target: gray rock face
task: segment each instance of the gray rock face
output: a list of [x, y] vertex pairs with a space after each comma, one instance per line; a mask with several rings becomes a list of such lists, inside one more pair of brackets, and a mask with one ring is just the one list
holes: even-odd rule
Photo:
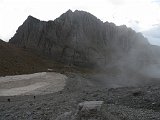
[[153, 60], [151, 54], [150, 45], [147, 40], [147, 39], [143, 37], [140, 33], [137, 33], [131, 29], [124, 26], [117, 26], [112, 23], [105, 22], [104, 23], [89, 13], [82, 11], [77, 11], [77, 10], [73, 12], [69, 10], [58, 18], [53, 21], [49, 21], [47, 22], [38, 20], [30, 15], [26, 20], [18, 29], [15, 35], [11, 38], [9, 42], [18, 46], [28, 48], [39, 51], [43, 53], [53, 57], [53, 59], [72, 65], [87, 65], [91, 66], [92, 65], [107, 66], [115, 64], [119, 64], [120, 61], [126, 65], [126, 61], [131, 60], [128, 64], [132, 63], [137, 65], [137, 66], [142, 64], [147, 64]]

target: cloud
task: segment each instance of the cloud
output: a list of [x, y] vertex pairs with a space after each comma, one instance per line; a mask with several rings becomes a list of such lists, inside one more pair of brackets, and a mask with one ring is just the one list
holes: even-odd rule
[[151, 29], [147, 31], [143, 31], [142, 33], [145, 34], [143, 35], [147, 37], [151, 44], [159, 45], [160, 47], [160, 24], [156, 24], [158, 25], [153, 25], [155, 26]]
[[153, 5], [149, 0], [143, 1], [145, 0], [138, 0], [140, 1], [134, 0], [135, 1], [131, 0], [128, 0], [126, 3], [116, 8], [117, 9], [115, 15], [115, 17], [119, 17], [120, 18], [116, 20], [118, 21], [119, 19], [120, 21], [123, 20], [122, 23], [124, 20], [126, 25], [127, 23], [127, 25], [132, 27], [132, 25], [128, 22], [131, 21], [139, 21], [139, 25], [141, 28], [140, 32], [141, 31], [143, 31], [151, 28], [153, 24], [155, 24], [159, 22], [160, 20], [160, 8], [157, 4], [153, 3]]
[[126, 0], [107, 0], [114, 5], [121, 5], [126, 3]]
[[[142, 2], [142, 4], [146, 3], [150, 3], [153, 1], [151, 0], [106, 0], [109, 2], [113, 4], [114, 5], [119, 5], [117, 6], [123, 5], [136, 4], [141, 4]], [[158, 1], [159, 0], [157, 0], [157, 1]]]
[[152, 28], [154, 24], [159, 24], [160, 18], [160, 9], [159, 2], [160, 0], [156, 0], [156, 2], [153, 2], [153, 0], [66, 0], [14, 0], [0, 0], [0, 33], [0, 37], [5, 40], [7, 41], [8, 40], [13, 36], [17, 29], [23, 22], [27, 17], [29, 15], [31, 15], [39, 19], [44, 20], [53, 20], [69, 9], [73, 10], [73, 11], [77, 9], [87, 11], [94, 15], [103, 21], [106, 22], [106, 21], [113, 22], [117, 25], [122, 25], [124, 24], [130, 27], [139, 32], [146, 30], [148, 30]]
[[151, 29], [147, 31], [144, 31], [143, 33], [148, 36], [151, 36], [156, 38], [160, 38], [160, 25], [159, 24], [155, 26]]
[[152, 0], [152, 3], [160, 4], [160, 0]]

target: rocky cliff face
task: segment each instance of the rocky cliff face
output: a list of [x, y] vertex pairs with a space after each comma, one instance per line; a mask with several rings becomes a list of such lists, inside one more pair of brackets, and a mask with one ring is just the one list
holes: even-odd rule
[[18, 29], [15, 35], [11, 38], [9, 42], [16, 45], [20, 47], [28, 48], [39, 51], [43, 53], [53, 57], [53, 59], [72, 65], [87, 65], [91, 66], [93, 65], [108, 66], [116, 64], [127, 65], [133, 64], [139, 66], [137, 65], [147, 64], [153, 61], [151, 54], [150, 45], [147, 40], [147, 39], [143, 37], [140, 33], [137, 33], [131, 29], [124, 26], [116, 26], [115, 24], [106, 22], [104, 23], [89, 13], [82, 11], [77, 11], [77, 10], [73, 12], [69, 10], [58, 18], [53, 21], [49, 21], [47, 22], [38, 20], [30, 15], [25, 21]]

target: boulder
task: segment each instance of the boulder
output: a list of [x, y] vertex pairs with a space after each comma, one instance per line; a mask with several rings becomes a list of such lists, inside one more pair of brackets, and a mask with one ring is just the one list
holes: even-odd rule
[[76, 114], [77, 118], [84, 120], [89, 119], [97, 119], [101, 117], [101, 109], [103, 102], [104, 101], [86, 101], [82, 103], [79, 103], [78, 108], [78, 110]]
[[76, 112], [66, 112], [63, 114], [57, 117], [56, 120], [102, 120], [101, 117], [102, 119], [101, 113], [102, 111], [101, 110], [103, 102], [104, 101], [86, 101], [81, 103], [80, 104], [79, 102], [78, 107]]

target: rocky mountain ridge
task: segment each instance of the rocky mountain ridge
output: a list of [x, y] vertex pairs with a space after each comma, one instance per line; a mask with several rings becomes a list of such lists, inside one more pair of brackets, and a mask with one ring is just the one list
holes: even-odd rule
[[133, 66], [141, 67], [147, 64], [156, 62], [153, 58], [152, 53], [151, 46], [148, 41], [141, 33], [137, 33], [133, 30], [131, 28], [127, 28], [125, 25], [121, 26], [116, 26], [115, 24], [107, 22], [104, 23], [93, 15], [87, 12], [77, 10], [73, 12], [69, 10], [58, 18], [53, 21], [49, 21], [47, 22], [38, 20], [30, 15], [18, 29], [15, 35], [10, 39], [9, 43], [14, 44], [19, 47], [27, 48], [42, 52], [42, 53], [52, 57], [54, 60], [62, 62], [69, 65], [95, 66], [99, 66], [106, 67], [115, 65]]

